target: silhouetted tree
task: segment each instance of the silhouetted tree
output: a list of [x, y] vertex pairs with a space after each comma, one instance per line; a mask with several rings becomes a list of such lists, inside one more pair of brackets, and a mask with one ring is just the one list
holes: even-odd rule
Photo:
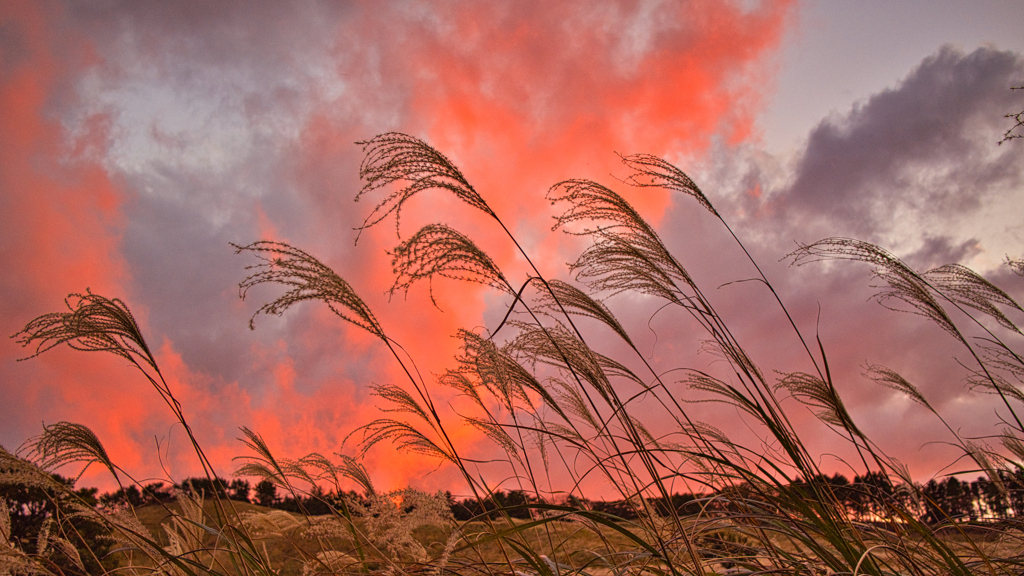
[[886, 474], [879, 472], [868, 472], [863, 475], [857, 475], [849, 487], [850, 500], [853, 505], [855, 514], [859, 515], [862, 519], [870, 519], [874, 517], [884, 517], [895, 495], [896, 490], [890, 479]]
[[1001, 475], [1004, 485], [1007, 489], [1007, 498], [1009, 507], [1012, 513], [1015, 518], [1024, 518], [1024, 470], [1019, 468], [1013, 472], [1005, 472]]
[[939, 484], [942, 485], [943, 500], [941, 503], [947, 514], [956, 520], [976, 519], [973, 511], [971, 494], [969, 488], [969, 484], [965, 490], [965, 483], [960, 481], [955, 477], [948, 477]]
[[228, 498], [228, 483], [224, 479], [217, 477], [213, 479], [202, 477], [185, 478], [178, 486], [183, 489], [189, 489], [201, 495], [206, 498], [217, 498], [224, 499]]
[[109, 508], [134, 507], [138, 507], [142, 506], [146, 503], [141, 490], [135, 484], [131, 484], [112, 493], [105, 493], [99, 497], [100, 503]]
[[107, 507], [136, 507], [168, 502], [174, 499], [170, 486], [161, 482], [154, 482], [143, 486], [140, 491], [138, 485], [133, 484], [112, 493], [105, 493], [98, 497], [100, 504]]
[[270, 507], [275, 506], [278, 501], [277, 488], [274, 483], [268, 480], [263, 480], [255, 485], [255, 503], [261, 506]]
[[250, 502], [250, 496], [251, 486], [248, 481], [240, 479], [236, 479], [231, 481], [228, 487], [228, 497], [232, 500], [247, 502]]

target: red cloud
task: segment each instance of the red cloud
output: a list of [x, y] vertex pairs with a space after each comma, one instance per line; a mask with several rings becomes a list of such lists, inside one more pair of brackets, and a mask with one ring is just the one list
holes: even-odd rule
[[[672, 3], [651, 14], [634, 2], [595, 5], [540, 2], [497, 5], [467, 2], [446, 4], [435, 13], [415, 13], [406, 7], [368, 3], [343, 16], [333, 43], [345, 92], [305, 117], [294, 158], [280, 168], [311, 209], [308, 230], [324, 240], [307, 248], [348, 278], [379, 316], [386, 331], [405, 347], [427, 384], [449, 364], [458, 344], [451, 337], [458, 328], [481, 326], [494, 298], [478, 286], [440, 280], [434, 285], [443, 314], [430, 306], [426, 284], [389, 303], [384, 291], [394, 280], [385, 250], [397, 243], [389, 221], [364, 235], [358, 248], [342, 250], [354, 237], [349, 229], [376, 199], [353, 205], [359, 152], [351, 143], [391, 129], [417, 135], [451, 156], [548, 276], [564, 274], [566, 239], [548, 232], [549, 207], [542, 197], [549, 186], [568, 177], [603, 179], [621, 171], [615, 152], [678, 156], [705, 150], [717, 134], [731, 141], [747, 139], [771, 70], [765, 63], [780, 42], [793, 3], [781, 0], [746, 11], [730, 2]], [[74, 140], [61, 128], [59, 113], [76, 107], [74, 85], [87, 70], [107, 66], [57, 4], [7, 3], [0, 18], [18, 40], [19, 49], [0, 55], [5, 68], [0, 80], [0, 243], [7, 268], [0, 287], [0, 316], [9, 334], [38, 314], [55, 310], [65, 292], [91, 287], [97, 293], [128, 298], [131, 275], [120, 253], [126, 195], [93, 158], [106, 154], [109, 131], [102, 115], [83, 125], [91, 128]], [[170, 380], [208, 452], [225, 473], [240, 450], [235, 427], [244, 424], [261, 433], [287, 457], [338, 450], [347, 432], [377, 415], [366, 386], [405, 382], [406, 375], [377, 341], [318, 308], [299, 317], [306, 325], [280, 350], [255, 348], [253, 359], [273, 383], [260, 391], [189, 366], [176, 344], [151, 336]], [[158, 398], [118, 361], [53, 351], [44, 358], [9, 369], [2, 382], [7, 401], [0, 414], [23, 438], [38, 432], [38, 419], [79, 421], [93, 427], [120, 461], [144, 475], [162, 474], [153, 458], [152, 435], [173, 439], [168, 461], [177, 477], [193, 473], [183, 440]], [[474, 238], [519, 283], [529, 268], [499, 228], [453, 198], [431, 193], [410, 203], [403, 235], [430, 221], [448, 221]], [[379, 467], [385, 484], [403, 484], [433, 469], [435, 462], [415, 458], [389, 459]], [[255, 208], [258, 232], [272, 238], [297, 238], [305, 235], [264, 201]], [[668, 195], [646, 191], [629, 196], [645, 216], [657, 222], [670, 202]], [[301, 365], [298, 359], [313, 352], [339, 355], [331, 366], [345, 365], [353, 374], [326, 374]], [[138, 20], [155, 41], [171, 25]], [[458, 428], [451, 431], [462, 443], [480, 440], [479, 432]], [[5, 363], [24, 352], [9, 343], [2, 353]], [[436, 400], [444, 410], [452, 395], [439, 391]], [[320, 86], [295, 87], [316, 96]]]
[[[57, 101], [68, 96], [68, 81], [93, 63], [85, 40], [66, 29], [58, 5], [41, 2], [7, 2], [0, 11], [0, 24], [8, 38], [0, 55], [4, 68], [0, 78], [0, 250], [5, 269], [0, 279], [0, 330], [10, 336], [37, 315], [60, 310], [67, 292], [91, 290], [104, 295], [122, 296], [127, 273], [119, 253], [122, 195], [101, 166], [83, 157], [105, 138], [103, 118], [86, 122], [87, 130], [71, 142], [59, 124]], [[39, 433], [41, 420], [47, 424], [66, 419], [93, 426], [122, 464], [132, 466], [152, 459], [148, 449], [140, 449], [139, 431], [156, 406], [137, 378], [113, 357], [56, 351], [27, 363], [13, 363], [32, 352], [5, 338], [0, 357], [6, 366], [0, 379], [4, 400], [0, 405], [0, 421], [24, 438]]]
[[[451, 157], [548, 276], [565, 275], [565, 239], [547, 231], [551, 207], [542, 198], [549, 185], [572, 176], [604, 180], [621, 170], [616, 153], [646, 152], [673, 156], [704, 151], [717, 134], [732, 142], [748, 138], [770, 71], [765, 62], [779, 43], [792, 3], [767, 3], [750, 13], [728, 3], [678, 4], [647, 16], [636, 3], [583, 7], [538, 2], [503, 6], [468, 3], [449, 5], [436, 14], [422, 15], [373, 6], [341, 27], [338, 58], [342, 77], [349, 82], [344, 111], [359, 110], [357, 115], [335, 113], [338, 102], [329, 102], [307, 127], [302, 165], [317, 175], [352, 153], [349, 142], [392, 129], [416, 135]], [[391, 285], [392, 271], [382, 252], [397, 243], [391, 219], [362, 236], [359, 247], [348, 254], [342, 273], [367, 288], [364, 295], [388, 332], [409, 351], [427, 380], [450, 365], [456, 344], [450, 337], [458, 327], [481, 326], [489, 298], [478, 285], [438, 280], [434, 286], [443, 315], [430, 309], [426, 285], [413, 287], [407, 301], [386, 303], [371, 292]], [[508, 238], [490, 219], [443, 192], [429, 192], [409, 203], [402, 220], [403, 238], [427, 222], [447, 222], [472, 237], [517, 282], [524, 281], [529, 269]], [[646, 190], [629, 197], [647, 218], [658, 221], [669, 202], [668, 194]], [[307, 178], [308, 195], [330, 212], [345, 204], [347, 197], [323, 193], [323, 184]], [[365, 215], [381, 197], [369, 197], [349, 208]], [[394, 364], [387, 378], [398, 384], [406, 378]], [[467, 440], [480, 434], [462, 430]]]

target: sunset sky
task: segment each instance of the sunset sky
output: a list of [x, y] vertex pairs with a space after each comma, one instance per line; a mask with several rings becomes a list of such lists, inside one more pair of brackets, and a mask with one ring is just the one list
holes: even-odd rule
[[[873, 1], [346, 2], [6, 1], [0, 7], [0, 331], [10, 336], [39, 314], [60, 310], [67, 293], [86, 291], [124, 299], [135, 314], [195, 432], [223, 476], [234, 470], [242, 425], [260, 432], [281, 456], [355, 451], [349, 432], [379, 414], [368, 385], [398, 383], [398, 367], [377, 341], [313, 303], [247, 324], [258, 307], [281, 291], [260, 287], [240, 301], [237, 286], [254, 260], [230, 247], [265, 238], [288, 242], [322, 259], [350, 282], [428, 377], [451, 365], [457, 328], [494, 328], [510, 300], [485, 288], [443, 280], [432, 286], [439, 308], [431, 307], [426, 283], [388, 301], [393, 276], [387, 251], [399, 243], [393, 217], [357, 238], [355, 230], [380, 197], [354, 202], [362, 153], [354, 143], [391, 130], [418, 136], [448, 155], [507, 224], [546, 275], [565, 279], [583, 244], [550, 229], [556, 208], [543, 199], [549, 185], [568, 178], [592, 178], [621, 192], [655, 227], [765, 371], [811, 369], [771, 295], [756, 283], [723, 284], [756, 274], [725, 230], [690, 198], [628, 187], [617, 180], [628, 174], [616, 155], [643, 152], [667, 158], [697, 182], [757, 259], [806, 334], [820, 336], [841, 393], [860, 428], [926, 480], [957, 458], [946, 429], [925, 409], [861, 376], [866, 364], [886, 364], [914, 383], [964, 437], [999, 433], [1000, 404], [965, 387], [962, 351], [941, 330], [920, 317], [886, 311], [872, 300], [870, 268], [852, 262], [791, 267], [781, 259], [798, 245], [833, 235], [877, 242], [920, 270], [955, 261], [974, 268], [1021, 301], [1024, 284], [1003, 262], [1024, 255], [1024, 140], [996, 145], [1012, 123], [1003, 115], [1024, 109], [1024, 55], [1024, 4], [1014, 1], [877, 2]], [[13, 450], [48, 424], [68, 420], [92, 427], [120, 465], [140, 478], [182, 478], [198, 471], [183, 432], [154, 390], [120, 358], [56, 349], [30, 361], [12, 338], [0, 340], [0, 445]], [[703, 336], [651, 299], [621, 294], [607, 300], [644, 352], [662, 370], [714, 361], [696, 353]], [[526, 264], [490, 223], [449, 195], [431, 192], [410, 204], [399, 229], [404, 239], [425, 223], [443, 221], [474, 237], [517, 284], [526, 279]], [[454, 477], [428, 459], [401, 457], [382, 445], [367, 454], [369, 468], [382, 485], [448, 488]], [[834, 436], [808, 418], [802, 424], [824, 467], [851, 473], [829, 453]], [[699, 406], [722, 429], [737, 425], [735, 411]], [[469, 429], [458, 432], [467, 449], [487, 453], [486, 439]], [[620, 351], [611, 334], [593, 338], [609, 356]], [[110, 485], [96, 470], [83, 482]]]

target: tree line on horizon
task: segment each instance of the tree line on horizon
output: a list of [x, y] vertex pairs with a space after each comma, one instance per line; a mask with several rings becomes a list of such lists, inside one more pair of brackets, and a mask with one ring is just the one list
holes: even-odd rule
[[[1014, 473], [1002, 472], [1002, 486], [983, 476], [971, 481], [951, 476], [938, 480], [932, 479], [912, 489], [881, 474], [871, 473], [851, 479], [840, 473], [814, 479], [831, 487], [836, 498], [857, 521], [871, 522], [882, 513], [881, 506], [894, 503], [916, 512], [918, 520], [927, 523], [996, 521], [1024, 518], [1024, 470]], [[100, 493], [96, 487], [78, 488], [73, 492], [94, 506], [112, 509], [165, 505], [175, 501], [175, 491], [189, 490], [206, 498], [218, 498], [312, 516], [326, 515], [351, 501], [370, 507], [365, 496], [354, 491], [341, 493], [314, 488], [307, 494], [279, 494], [277, 485], [267, 480], [253, 484], [244, 479], [193, 477], [173, 485], [159, 481], [143, 485], [131, 484], [115, 491]], [[532, 519], [548, 504], [566, 505], [599, 512], [628, 521], [638, 519], [636, 504], [625, 500], [593, 500], [570, 496], [560, 500], [539, 498], [521, 490], [496, 491], [485, 498], [459, 497], [445, 491], [454, 519], [462, 521], [502, 518]], [[12, 535], [24, 542], [32, 541], [60, 504], [60, 499], [40, 489], [26, 486], [0, 485], [0, 500], [6, 503], [11, 521]], [[733, 494], [705, 493], [675, 493], [669, 498], [651, 498], [647, 504], [656, 515], [666, 517], [672, 514], [689, 515], [710, 511], [730, 512], [734, 497], [745, 490], [743, 484], [728, 489]], [[76, 481], [54, 474], [56, 479], [73, 489]], [[799, 479], [790, 485], [798, 489], [807, 482]]]

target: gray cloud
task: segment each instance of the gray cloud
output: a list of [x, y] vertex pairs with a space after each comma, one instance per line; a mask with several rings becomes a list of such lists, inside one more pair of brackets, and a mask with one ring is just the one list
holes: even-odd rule
[[[904, 210], [913, 211], [918, 219], [923, 215], [958, 216], [978, 211], [991, 195], [1014, 193], [1024, 180], [1021, 149], [995, 146], [1005, 123], [1003, 116], [1018, 100], [1008, 88], [1024, 75], [1024, 59], [1016, 54], [983, 47], [969, 54], [945, 46], [910, 73], [897, 87], [878, 93], [846, 114], [825, 119], [810, 133], [805, 151], [794, 168], [792, 183], [774, 196], [782, 217], [803, 220], [821, 219], [826, 225], [847, 230], [849, 234], [871, 240], [883, 240], [889, 230], [904, 224], [900, 219]], [[941, 235], [944, 230], [923, 230], [932, 235]]]
[[[991, 433], [998, 401], [970, 391], [964, 383], [971, 354], [936, 326], [922, 317], [888, 311], [869, 300], [878, 291], [868, 265], [849, 262], [815, 264], [793, 268], [777, 260], [802, 244], [830, 236], [848, 236], [881, 244], [919, 271], [954, 262], [972, 265], [1020, 301], [1024, 288], [1003, 263], [1006, 254], [1019, 255], [1024, 248], [1024, 228], [1020, 222], [1024, 182], [1024, 146], [997, 145], [1006, 125], [1005, 113], [1020, 106], [1019, 94], [1008, 89], [1024, 78], [1024, 56], [983, 47], [968, 54], [944, 46], [895, 86], [822, 121], [808, 135], [805, 148], [793, 159], [775, 158], [747, 144], [737, 148], [721, 146], [695, 164], [691, 173], [751, 250], [808, 339], [820, 335], [842, 396], [862, 427], [894, 454], [916, 462], [914, 473], [931, 473], [948, 463], [955, 453], [925, 443], [947, 437], [940, 424], [899, 395], [879, 387], [861, 376], [866, 364], [886, 364], [917, 385], [936, 408], [967, 436]], [[738, 314], [745, 320], [737, 330], [755, 358], [768, 368], [808, 370], [810, 366], [770, 294], [755, 283], [729, 285], [711, 294], [727, 313]], [[723, 233], [694, 226], [691, 203], [683, 200], [669, 219], [668, 237], [683, 252], [697, 240], [707, 262], [696, 261], [693, 276], [708, 286], [756, 275], [741, 259], [728, 256], [738, 250]]]

